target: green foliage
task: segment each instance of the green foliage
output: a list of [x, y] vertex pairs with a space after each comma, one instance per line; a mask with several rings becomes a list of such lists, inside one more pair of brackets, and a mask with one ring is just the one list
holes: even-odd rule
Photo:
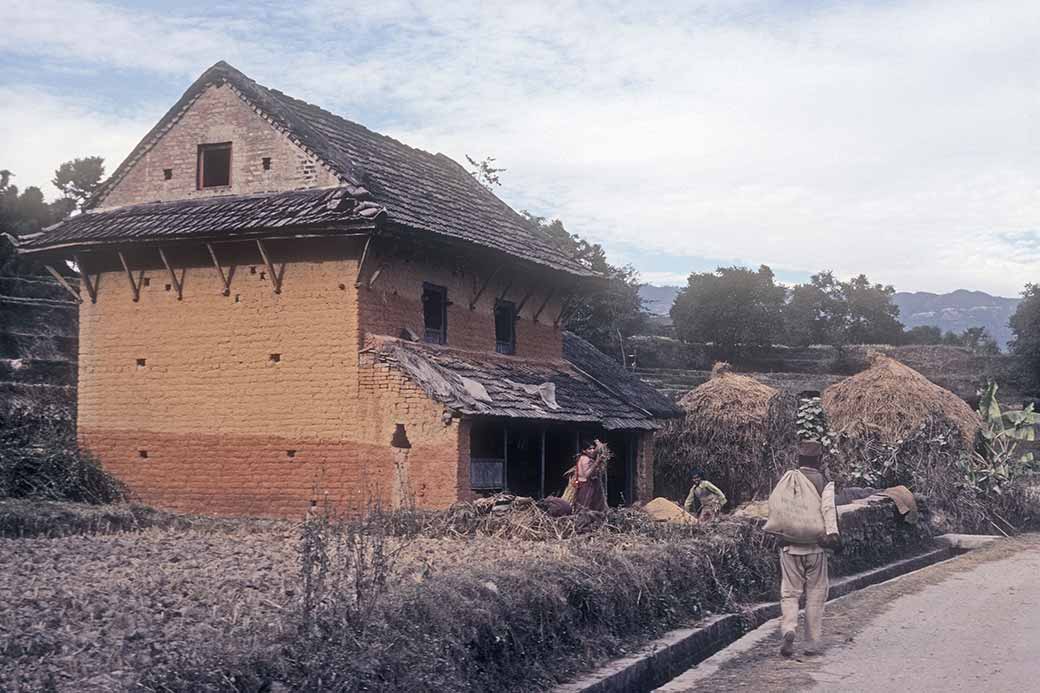
[[969, 456], [964, 456], [957, 462], [963, 478], [962, 484], [964, 488], [982, 496], [992, 493], [1002, 495], [1024, 475], [1038, 470], [1032, 452], [1020, 454], [1019, 442], [1034, 442], [1036, 425], [1040, 422], [1040, 416], [1035, 412], [1032, 403], [1022, 410], [1003, 411], [997, 399], [997, 385], [991, 382], [979, 391], [980, 400], [978, 410], [983, 422], [979, 449]]
[[99, 156], [89, 156], [84, 158], [79, 158], [62, 163], [55, 172], [55, 176], [51, 181], [54, 186], [60, 190], [65, 198], [73, 201], [82, 209], [100, 183], [104, 175], [104, 159]]
[[906, 331], [904, 338], [904, 343], [914, 345], [939, 345], [943, 343], [943, 335], [942, 331], [938, 326], [916, 326]]
[[605, 281], [587, 287], [582, 295], [575, 297], [575, 304], [566, 323], [566, 328], [584, 338], [605, 353], [621, 360], [627, 338], [642, 332], [648, 320], [640, 298], [638, 276], [634, 268], [630, 266], [617, 267], [609, 263], [604, 250], [599, 244], [590, 243], [576, 234], [569, 233], [559, 219], [551, 220], [533, 215], [525, 210], [521, 212], [535, 230], [580, 263], [604, 276]]
[[49, 203], [45, 201], [42, 191], [37, 187], [31, 186], [21, 190], [12, 183], [13, 173], [5, 169], [0, 171], [0, 275], [27, 274], [38, 274], [42, 270], [35, 263], [18, 257], [13, 246], [4, 234], [16, 237], [36, 232], [63, 219], [76, 208], [78, 196], [94, 189], [99, 181], [103, 170], [102, 157], [88, 157], [64, 163], [56, 172], [55, 183], [61, 182], [64, 186], [65, 197]]
[[792, 287], [790, 299], [784, 308], [784, 321], [788, 342], [793, 345], [830, 344], [839, 347], [850, 344], [897, 344], [902, 341], [903, 327], [898, 318], [899, 309], [892, 301], [895, 290], [892, 286], [872, 283], [863, 274], [846, 281], [837, 280], [831, 271], [824, 271], [812, 276], [810, 282]]
[[1031, 380], [1034, 387], [1040, 386], [1040, 285], [1029, 283], [1022, 292], [1022, 299], [1009, 321], [1013, 337], [1009, 345], [1010, 351], [1020, 359], [1025, 368], [1027, 377]]
[[797, 435], [800, 440], [819, 442], [825, 450], [831, 450], [835, 444], [827, 424], [826, 416], [820, 397], [814, 396], [800, 399], [796, 417]]
[[785, 298], [785, 288], [776, 284], [772, 270], [764, 264], [756, 271], [743, 267], [720, 267], [715, 272], [691, 273], [684, 288], [678, 294], [670, 312], [679, 338], [685, 341], [708, 342], [714, 343], [720, 356], [730, 356], [747, 347], [769, 347], [782, 331], [782, 314]]
[[959, 334], [949, 331], [942, 335], [941, 342], [936, 342], [949, 346], [957, 346], [966, 348], [976, 354], [983, 355], [992, 355], [1000, 353], [1000, 349], [995, 339], [989, 335], [985, 327], [972, 327]]

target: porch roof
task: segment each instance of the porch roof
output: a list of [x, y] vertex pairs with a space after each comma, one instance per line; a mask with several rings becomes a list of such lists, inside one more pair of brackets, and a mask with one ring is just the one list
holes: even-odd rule
[[[654, 430], [660, 414], [642, 407], [620, 388], [600, 381], [569, 360], [535, 361], [481, 352], [471, 352], [380, 336], [369, 337], [366, 352], [379, 362], [389, 364], [403, 373], [432, 399], [463, 415], [594, 424], [609, 430], [626, 429]], [[626, 383], [630, 392], [639, 388], [634, 383]]]

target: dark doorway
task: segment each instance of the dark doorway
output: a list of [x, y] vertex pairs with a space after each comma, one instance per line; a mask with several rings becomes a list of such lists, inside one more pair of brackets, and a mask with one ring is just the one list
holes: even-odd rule
[[542, 429], [534, 426], [510, 426], [508, 428], [506, 457], [507, 461], [507, 469], [506, 474], [508, 491], [519, 496], [528, 496], [537, 498], [541, 496], [542, 454]]
[[633, 503], [632, 480], [634, 475], [635, 457], [634, 435], [625, 432], [615, 431], [608, 432], [604, 431], [599, 434], [599, 439], [608, 445], [613, 455], [608, 467], [607, 482], [607, 498], [609, 506], [616, 506], [627, 505]]
[[545, 494], [561, 496], [566, 486], [567, 479], [563, 474], [575, 464], [578, 443], [576, 431], [557, 428], [549, 428], [546, 433], [546, 461]]

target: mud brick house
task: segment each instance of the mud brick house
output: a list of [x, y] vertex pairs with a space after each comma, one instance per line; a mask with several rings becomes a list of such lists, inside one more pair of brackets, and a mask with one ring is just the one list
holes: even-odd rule
[[323, 496], [348, 511], [373, 502], [440, 507], [499, 488], [534, 496], [559, 492], [581, 436], [601, 436], [616, 449], [608, 483], [611, 503], [647, 497], [652, 493], [652, 436], [656, 420], [678, 414], [671, 403], [562, 327], [573, 293], [603, 280], [557, 248], [451, 159], [418, 150], [255, 82], [222, 61], [201, 76], [100, 188], [86, 212], [19, 242], [19, 250], [54, 266], [70, 259], [81, 270], [78, 288], [57, 277], [80, 302], [78, 425], [79, 441], [147, 502], [173, 509], [214, 514], [295, 515]]

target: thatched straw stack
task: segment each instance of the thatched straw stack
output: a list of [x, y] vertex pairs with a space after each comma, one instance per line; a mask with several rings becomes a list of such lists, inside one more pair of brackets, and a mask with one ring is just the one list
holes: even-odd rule
[[668, 423], [655, 438], [655, 494], [682, 501], [690, 485], [690, 471], [695, 468], [703, 470], [705, 476], [723, 490], [733, 506], [742, 501], [768, 492], [779, 471], [789, 462], [794, 446], [794, 424], [796, 404], [793, 398], [748, 376], [733, 373], [727, 363], [716, 363], [711, 379], [685, 395], [678, 403], [686, 413], [685, 417]]
[[956, 427], [967, 446], [972, 446], [980, 425], [979, 416], [957, 395], [933, 383], [916, 371], [887, 356], [875, 352], [870, 355], [871, 364], [868, 369], [826, 388], [822, 395], [822, 403], [832, 432], [847, 439], [870, 438], [886, 444], [896, 444], [917, 431], [927, 422], [944, 421]]

